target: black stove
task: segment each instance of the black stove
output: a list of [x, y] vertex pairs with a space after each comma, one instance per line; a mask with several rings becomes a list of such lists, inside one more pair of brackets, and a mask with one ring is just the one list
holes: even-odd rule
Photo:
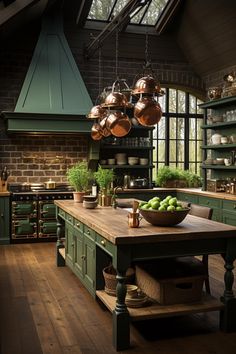
[[54, 189], [46, 189], [44, 184], [33, 184], [21, 183], [23, 184], [17, 183], [12, 183], [8, 185], [8, 189], [12, 196], [12, 200], [44, 200], [67, 199], [73, 199], [73, 189], [71, 186], [64, 184], [60, 184]]

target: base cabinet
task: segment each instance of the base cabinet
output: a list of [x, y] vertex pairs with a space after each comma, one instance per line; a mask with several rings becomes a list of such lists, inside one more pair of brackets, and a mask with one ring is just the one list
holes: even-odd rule
[[95, 296], [95, 235], [94, 231], [90, 229], [85, 225], [72, 217], [65, 214], [65, 243], [66, 247], [65, 258], [66, 263], [74, 273], [78, 276], [80, 280], [86, 287], [91, 294]]
[[9, 209], [9, 205], [10, 205], [9, 201], [9, 197], [2, 197], [1, 195], [0, 200], [0, 244], [9, 244], [10, 242], [10, 228]]

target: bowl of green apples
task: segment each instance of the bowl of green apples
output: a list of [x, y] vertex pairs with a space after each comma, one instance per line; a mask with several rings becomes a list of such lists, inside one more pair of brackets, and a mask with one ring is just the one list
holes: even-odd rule
[[190, 211], [190, 208], [184, 207], [180, 201], [178, 201], [176, 197], [170, 195], [165, 198], [161, 200], [161, 198], [157, 196], [153, 198], [146, 202], [143, 201], [139, 203], [139, 211], [143, 218], [148, 222], [153, 225], [160, 226], [173, 226], [178, 224], [182, 222]]

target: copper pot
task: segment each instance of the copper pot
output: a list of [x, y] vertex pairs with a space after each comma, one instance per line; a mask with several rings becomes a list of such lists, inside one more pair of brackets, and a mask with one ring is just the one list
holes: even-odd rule
[[132, 126], [130, 120], [128, 116], [122, 112], [118, 111], [117, 111], [110, 113], [107, 119], [107, 126], [112, 134], [113, 135], [117, 137], [122, 137], [128, 134]]
[[126, 107], [128, 103], [128, 101], [125, 95], [118, 90], [116, 92], [115, 89], [119, 84], [120, 82], [120, 80], [116, 80], [113, 84], [111, 93], [106, 97], [103, 105], [102, 105], [103, 107], [120, 108]]
[[110, 136], [111, 134], [111, 132], [108, 125], [107, 126], [107, 122], [108, 116], [107, 116], [101, 120], [100, 123], [101, 131], [103, 136], [106, 137]]
[[160, 93], [160, 85], [153, 77], [148, 75], [139, 79], [136, 83], [132, 93], [135, 94], [151, 94]]
[[103, 136], [102, 134], [102, 130], [100, 124], [98, 123], [94, 123], [91, 129], [91, 136], [93, 140], [101, 140]]
[[105, 117], [107, 112], [105, 111], [107, 110], [100, 105], [97, 105], [93, 107], [92, 108], [87, 116], [87, 118], [92, 119], [101, 119]]
[[159, 104], [150, 97], [141, 97], [137, 103], [136, 104], [134, 110], [134, 116], [142, 126], [151, 126], [158, 123], [160, 121], [162, 114], [161, 108]]

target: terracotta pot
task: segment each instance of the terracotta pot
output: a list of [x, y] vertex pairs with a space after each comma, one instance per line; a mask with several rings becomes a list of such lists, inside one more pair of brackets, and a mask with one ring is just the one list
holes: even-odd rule
[[73, 192], [74, 202], [81, 203], [83, 202], [83, 198], [85, 194], [85, 192]]
[[134, 113], [135, 118], [136, 118], [141, 125], [146, 126], [151, 126], [158, 123], [160, 121], [162, 114], [161, 108], [159, 104], [150, 97], [141, 97], [137, 103], [135, 104]]

